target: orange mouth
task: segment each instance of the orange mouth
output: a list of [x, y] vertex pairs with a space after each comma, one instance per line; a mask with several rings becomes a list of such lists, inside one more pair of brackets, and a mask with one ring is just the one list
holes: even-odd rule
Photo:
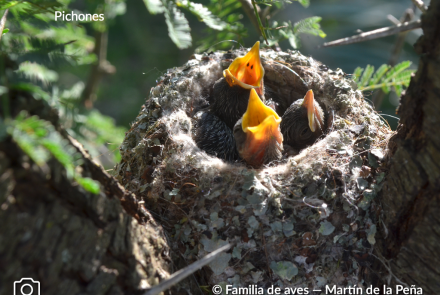
[[243, 116], [242, 121], [242, 129], [246, 134], [246, 140], [241, 152], [239, 151], [244, 159], [249, 163], [257, 163], [262, 164], [268, 146], [275, 144], [282, 145], [283, 139], [279, 126], [282, 120], [274, 110], [263, 103], [257, 94], [255, 89], [252, 89], [250, 95], [247, 110]]
[[223, 74], [226, 80], [230, 86], [238, 85], [246, 89], [258, 88], [262, 88], [263, 84], [264, 69], [261, 63], [260, 57], [259, 46], [261, 42], [257, 41], [249, 52], [243, 57], [237, 57], [231, 64], [228, 69], [224, 70]]

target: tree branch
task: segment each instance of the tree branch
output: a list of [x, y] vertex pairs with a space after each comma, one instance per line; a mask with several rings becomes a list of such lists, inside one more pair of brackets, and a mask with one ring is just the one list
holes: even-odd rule
[[426, 13], [427, 9], [428, 8], [424, 5], [423, 1], [419, 0], [412, 0], [412, 1], [416, 7], [420, 9], [423, 12], [421, 13]]
[[[253, 25], [256, 29], [259, 34], [262, 34], [259, 25], [256, 15], [255, 15], [253, 6], [250, 0], [239, 0], [245, 13], [251, 21]], [[259, 7], [257, 6], [258, 13], [260, 13]]]
[[421, 28], [421, 20], [417, 20], [412, 22], [407, 22], [400, 25], [391, 27], [387, 27], [371, 31], [362, 33], [354, 36], [336, 40], [334, 41], [324, 43], [321, 47], [326, 47], [346, 45], [356, 43], [362, 42], [375, 39], [384, 37], [416, 29]]
[[96, 99], [96, 94], [100, 80], [104, 74], [114, 74], [116, 71], [115, 67], [108, 62], [106, 58], [107, 54], [108, 32], [104, 31], [105, 32], [97, 32], [95, 38], [95, 47], [94, 52], [98, 58], [98, 62], [92, 66], [91, 73], [88, 80], [82, 96], [82, 100], [87, 108], [93, 108], [93, 103]]

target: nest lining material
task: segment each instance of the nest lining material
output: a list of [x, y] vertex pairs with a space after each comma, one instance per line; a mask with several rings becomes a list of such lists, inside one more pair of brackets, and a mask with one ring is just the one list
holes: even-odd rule
[[[392, 132], [364, 99], [354, 82], [346, 77], [341, 70], [333, 71], [316, 61], [297, 52], [262, 51], [261, 55], [266, 74], [264, 83], [286, 95], [303, 97], [308, 88], [313, 89], [315, 97], [332, 117], [332, 123], [327, 133], [314, 144], [297, 155], [257, 170], [240, 163], [227, 163], [199, 149], [192, 138], [193, 109], [209, 95], [213, 85], [236, 56], [244, 55], [246, 50], [236, 50], [231, 52], [196, 55], [182, 67], [170, 69], [151, 90], [149, 97], [126, 136], [121, 148], [122, 160], [116, 167], [116, 176], [120, 182], [142, 200], [168, 233], [170, 246], [175, 252], [177, 262], [181, 256], [189, 264], [229, 242], [235, 243], [235, 247], [205, 268], [205, 272], [198, 274], [199, 283], [242, 286], [255, 285], [266, 287], [273, 285], [318, 288], [328, 284], [361, 286], [362, 271], [375, 260], [372, 255], [380, 212], [376, 194], [380, 189], [384, 174], [380, 167], [387, 140]], [[192, 290], [191, 282], [186, 282], [181, 287]], [[292, 70], [296, 72], [308, 86], [302, 84]]]

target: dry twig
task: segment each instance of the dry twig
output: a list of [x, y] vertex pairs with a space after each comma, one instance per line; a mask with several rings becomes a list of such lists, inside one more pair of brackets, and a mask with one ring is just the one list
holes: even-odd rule
[[145, 293], [143, 295], [156, 295], [168, 289], [190, 275], [195, 272], [202, 267], [208, 264], [214, 260], [217, 256], [223, 252], [228, 250], [231, 248], [231, 244], [228, 244], [220, 248], [207, 255], [203, 258], [180, 270], [176, 272], [172, 275], [166, 280], [155, 286]]
[[416, 7], [420, 9], [424, 14], [425, 12], [426, 14], [427, 8], [424, 4], [422, 0], [412, 0], [412, 1]]
[[406, 22], [400, 25], [391, 27], [387, 27], [367, 32], [362, 33], [354, 36], [336, 40], [334, 41], [324, 43], [321, 47], [327, 47], [345, 45], [362, 42], [384, 37], [416, 29], [421, 28], [421, 20], [417, 20], [412, 22]]

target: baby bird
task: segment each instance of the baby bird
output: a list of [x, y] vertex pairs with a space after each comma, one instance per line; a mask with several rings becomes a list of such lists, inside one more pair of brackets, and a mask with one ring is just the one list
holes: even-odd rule
[[281, 119], [273, 109], [265, 105], [259, 97], [255, 89], [251, 89], [247, 110], [239, 121], [234, 125], [233, 133], [239, 155], [250, 165], [257, 168], [274, 160], [279, 160], [282, 155], [283, 145], [282, 147], [283, 137], [280, 130], [280, 125]]
[[234, 161], [240, 158], [237, 150], [232, 130], [237, 121], [242, 117], [246, 110], [251, 89], [256, 89], [258, 93], [263, 93], [263, 83], [264, 69], [260, 61], [259, 42], [257, 41], [250, 51], [244, 57], [237, 57], [223, 73], [224, 77], [220, 79], [214, 84], [213, 93], [211, 100], [211, 104], [206, 110], [198, 112], [195, 117], [197, 121], [195, 131], [195, 139], [197, 146], [207, 152], [207, 153], [228, 161]]
[[281, 124], [280, 125], [282, 133], [284, 137], [284, 143], [296, 150], [300, 150], [314, 143], [318, 137], [322, 135], [325, 129], [324, 122], [324, 112], [317, 102], [315, 101], [313, 91], [309, 90], [305, 95], [304, 99], [300, 99], [293, 102], [283, 115]]
[[211, 112], [224, 122], [231, 130], [246, 110], [251, 89], [256, 89], [258, 94], [263, 95], [263, 85], [264, 69], [261, 63], [259, 47], [260, 43], [258, 40], [249, 52], [245, 56], [236, 58], [227, 69], [223, 71], [223, 78], [219, 79], [214, 85], [212, 103], [210, 107]]
[[231, 162], [241, 159], [237, 151], [234, 137], [231, 129], [221, 120], [216, 116], [208, 112], [198, 112], [195, 117], [196, 121], [195, 132], [195, 141], [198, 147], [208, 153], [226, 161]]

